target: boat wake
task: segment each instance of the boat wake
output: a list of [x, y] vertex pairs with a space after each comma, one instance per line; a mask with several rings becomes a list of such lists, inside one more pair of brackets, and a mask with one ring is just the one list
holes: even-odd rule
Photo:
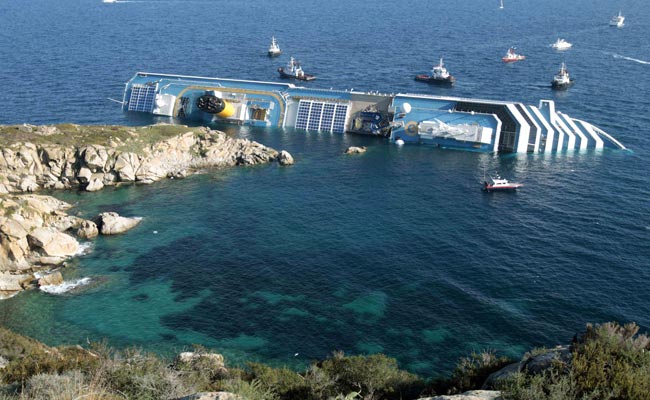
[[650, 63], [650, 61], [646, 61], [634, 58], [621, 55], [612, 53], [614, 54], [611, 55], [616, 59], [622, 59], [635, 62], [640, 64], [649, 65]]
[[50, 294], [62, 294], [74, 289], [78, 287], [87, 285], [92, 280], [88, 277], [84, 277], [73, 281], [65, 281], [61, 284], [57, 285], [49, 285], [41, 286], [40, 290]]

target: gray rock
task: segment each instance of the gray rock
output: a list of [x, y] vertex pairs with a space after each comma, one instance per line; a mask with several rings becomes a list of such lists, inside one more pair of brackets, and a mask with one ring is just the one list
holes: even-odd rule
[[107, 235], [120, 234], [136, 226], [141, 220], [141, 218], [132, 218], [122, 217], [114, 212], [106, 212], [98, 215], [98, 217], [93, 221], [97, 224], [100, 234]]
[[294, 164], [294, 160], [291, 154], [285, 150], [282, 150], [278, 156], [278, 160], [279, 164], [284, 166], [288, 165], [292, 165]]
[[93, 173], [92, 172], [89, 168], [83, 167], [81, 168], [80, 168], [77, 174], [77, 178], [80, 183], [87, 183], [89, 182], [91, 178]]
[[30, 247], [39, 249], [44, 255], [49, 256], [68, 257], [76, 254], [79, 248], [79, 243], [71, 236], [52, 228], [35, 228], [27, 237]]
[[93, 174], [92, 174], [86, 187], [85, 188], [86, 191], [91, 192], [98, 191], [104, 188], [104, 184], [103, 182], [104, 174], [100, 173], [95, 173]]
[[33, 192], [38, 190], [39, 186], [36, 182], [36, 180], [34, 176], [29, 175], [29, 176], [24, 177], [21, 181], [19, 185], [19, 189], [23, 192]]
[[42, 277], [38, 280], [38, 286], [59, 285], [63, 283], [63, 278], [61, 273], [57, 271], [53, 273]]
[[423, 398], [417, 400], [503, 400], [501, 393], [502, 392], [496, 391], [476, 390], [472, 390], [456, 395], [446, 395]]
[[77, 231], [77, 236], [83, 239], [90, 239], [98, 236], [99, 232], [97, 225], [94, 221], [84, 220]]

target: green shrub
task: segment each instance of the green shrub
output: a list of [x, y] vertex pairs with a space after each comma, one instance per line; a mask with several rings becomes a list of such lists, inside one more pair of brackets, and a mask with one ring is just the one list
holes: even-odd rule
[[616, 323], [607, 323], [600, 325], [588, 325], [585, 334], [573, 344], [571, 364], [568, 369], [555, 365], [543, 373], [534, 376], [522, 373], [515, 374], [500, 383], [499, 388], [503, 391], [505, 399], [512, 400], [552, 399], [583, 400], [593, 399], [622, 400], [646, 400], [650, 398], [650, 339], [645, 335], [638, 335], [639, 327], [633, 323], [622, 326]]
[[464, 357], [460, 359], [455, 368], [449, 381], [443, 383], [442, 388], [437, 389], [441, 392], [448, 393], [461, 393], [473, 389], [479, 389], [488, 376], [492, 373], [499, 370], [513, 361], [506, 357], [497, 357], [494, 351], [487, 350], [480, 353], [473, 353], [468, 357]]
[[2, 374], [2, 382], [9, 383], [17, 382], [24, 385], [31, 377], [40, 374], [59, 374], [69, 371], [75, 370], [87, 373], [92, 373], [98, 368], [101, 363], [98, 356], [86, 350], [79, 347], [65, 347], [57, 349], [51, 349], [46, 352], [36, 348], [31, 350], [34, 352], [22, 356], [21, 358], [16, 358], [5, 367]]
[[398, 368], [397, 361], [382, 354], [377, 354], [366, 356], [345, 356], [341, 351], [321, 363], [311, 372], [318, 378], [317, 387], [321, 388], [321, 393], [325, 393], [332, 397], [337, 395], [358, 392], [365, 400], [402, 398], [409, 397], [411, 393], [420, 391], [423, 385], [417, 376]]
[[263, 364], [251, 362], [247, 364], [249, 372], [249, 380], [255, 380], [259, 381], [261, 385], [277, 394], [284, 399], [303, 399], [307, 398], [309, 392], [305, 378], [293, 371], [287, 368], [273, 368]]
[[249, 382], [239, 379], [232, 379], [224, 382], [224, 390], [237, 394], [243, 399], [248, 400], [279, 400], [278, 395], [271, 390], [263, 386], [260, 381], [256, 380]]
[[632, 323], [621, 326], [615, 323], [608, 323], [595, 326], [589, 324], [581, 340], [575, 344], [573, 354], [572, 369], [578, 396], [596, 392], [603, 393], [611, 393], [614, 399], [648, 399], [650, 394], [650, 340], [647, 335], [637, 335], [639, 328], [636, 324]]
[[167, 367], [166, 363], [158, 357], [141, 352], [138, 350], [132, 349], [126, 351], [122, 354], [116, 353], [112, 359], [106, 360], [102, 369], [98, 371], [100, 381], [104, 383], [111, 391], [124, 394], [128, 399], [149, 400], [171, 399], [188, 393], [189, 389], [184, 384], [177, 371]]

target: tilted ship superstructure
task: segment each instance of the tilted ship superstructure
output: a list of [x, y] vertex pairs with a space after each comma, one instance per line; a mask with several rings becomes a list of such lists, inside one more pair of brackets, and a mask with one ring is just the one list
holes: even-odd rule
[[412, 94], [388, 94], [347, 90], [328, 90], [297, 86], [291, 83], [280, 83], [187, 76], [140, 72], [126, 83], [123, 102], [123, 110], [209, 123], [216, 122], [262, 127], [293, 128], [300, 130], [377, 135], [386, 137], [393, 141], [402, 140], [406, 143], [418, 143], [483, 152], [551, 152], [611, 148], [625, 149], [623, 145], [603, 130], [587, 122], [557, 111], [552, 100], [543, 100], [536, 106], [513, 102]]

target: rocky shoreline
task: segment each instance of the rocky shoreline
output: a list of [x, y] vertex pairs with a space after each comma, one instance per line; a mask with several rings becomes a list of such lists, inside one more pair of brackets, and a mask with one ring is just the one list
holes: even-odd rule
[[293, 157], [286, 151], [280, 152], [250, 140], [229, 138], [225, 133], [202, 127], [192, 128], [176, 125], [155, 125], [144, 127], [100, 126], [67, 125], [37, 126], [28, 125], [0, 127], [0, 299], [12, 296], [24, 289], [40, 285], [62, 283], [61, 275], [43, 276], [38, 271], [50, 271], [64, 264], [65, 260], [79, 253], [80, 249], [79, 239], [90, 239], [100, 234], [119, 234], [137, 225], [140, 219], [121, 217], [114, 213], [102, 213], [91, 221], [66, 214], [71, 205], [51, 197], [31, 194], [42, 189], [75, 189], [97, 191], [107, 186], [139, 183], [148, 184], [162, 179], [183, 177], [194, 171], [207, 168], [262, 164], [277, 161], [282, 165], [293, 165]]

